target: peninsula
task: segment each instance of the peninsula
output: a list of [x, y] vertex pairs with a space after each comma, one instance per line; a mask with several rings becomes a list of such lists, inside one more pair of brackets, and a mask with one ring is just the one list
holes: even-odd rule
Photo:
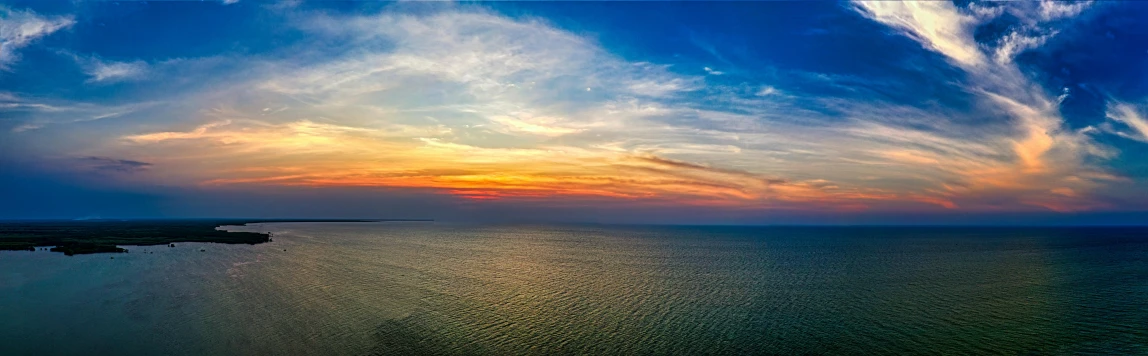
[[34, 251], [37, 247], [52, 246], [49, 250], [67, 255], [98, 253], [122, 253], [128, 251], [120, 245], [162, 245], [185, 242], [206, 242], [232, 244], [257, 244], [270, 241], [270, 233], [244, 232], [230, 232], [218, 230], [217, 227], [228, 225], [242, 225], [256, 223], [309, 222], [375, 222], [398, 221], [434, 221], [418, 219], [181, 219], [177, 220], [45, 220], [23, 221], [0, 221], [0, 250], [19, 250]]

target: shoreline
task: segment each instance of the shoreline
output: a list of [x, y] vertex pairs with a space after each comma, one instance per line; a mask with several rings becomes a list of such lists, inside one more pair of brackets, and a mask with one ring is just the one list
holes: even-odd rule
[[118, 246], [151, 246], [190, 242], [199, 242], [254, 245], [271, 241], [271, 234], [258, 232], [231, 232], [217, 228], [224, 226], [241, 226], [262, 223], [356, 223], [391, 222], [433, 222], [433, 219], [212, 219], [158, 220], [56, 220], [0, 221], [0, 250], [15, 251], [34, 251], [50, 246], [49, 251], [63, 253], [68, 256], [79, 254], [110, 253], [127, 253], [129, 250]]

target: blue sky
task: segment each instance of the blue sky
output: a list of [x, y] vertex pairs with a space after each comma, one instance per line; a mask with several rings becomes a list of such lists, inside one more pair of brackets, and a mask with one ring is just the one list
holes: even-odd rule
[[1148, 163], [1142, 158], [1148, 150], [1148, 28], [1140, 23], [1148, 7], [1134, 2], [903, 3], [895, 2], [567, 2], [429, 3], [244, 1], [135, 2], [5, 1], [0, 11], [0, 192], [18, 203], [0, 207], [0, 218], [144, 217], [428, 217], [451, 220], [737, 223], [1138, 223], [1148, 208]]

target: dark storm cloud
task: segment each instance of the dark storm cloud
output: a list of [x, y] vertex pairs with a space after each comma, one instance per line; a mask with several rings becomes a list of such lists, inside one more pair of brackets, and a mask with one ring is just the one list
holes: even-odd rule
[[104, 171], [128, 173], [133, 173], [145, 170], [153, 165], [150, 163], [132, 160], [110, 158], [104, 157], [89, 156], [81, 158], [82, 161], [90, 164], [92, 168], [100, 171]]

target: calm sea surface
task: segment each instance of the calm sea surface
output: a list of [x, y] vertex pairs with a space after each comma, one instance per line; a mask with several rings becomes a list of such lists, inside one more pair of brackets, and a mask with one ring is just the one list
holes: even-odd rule
[[183, 243], [176, 246], [130, 247], [130, 254], [66, 256], [47, 252], [0, 252], [0, 355], [101, 354], [135, 355], [482, 354], [683, 354], [1148, 354], [1148, 229], [813, 228], [553, 226], [485, 226], [418, 223], [283, 223], [229, 228], [233, 231], [273, 231], [274, 242], [255, 246]]

